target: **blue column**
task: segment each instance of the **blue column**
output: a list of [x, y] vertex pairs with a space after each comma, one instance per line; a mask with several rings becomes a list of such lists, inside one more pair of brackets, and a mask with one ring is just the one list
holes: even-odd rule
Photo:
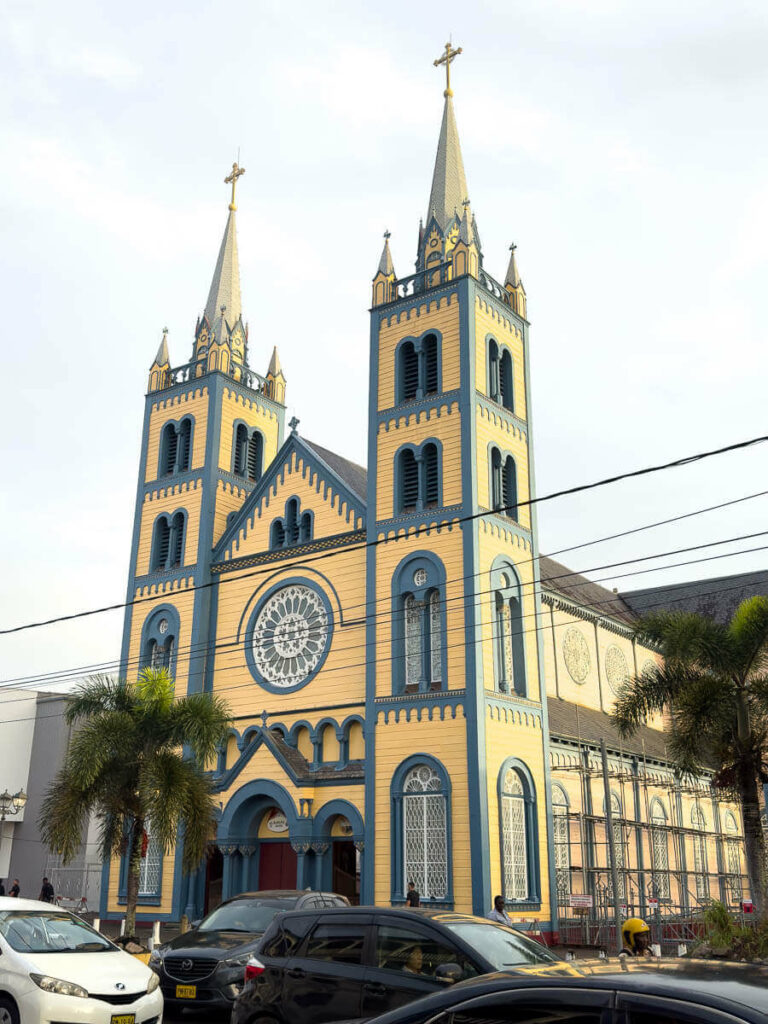
[[223, 861], [222, 884], [222, 901], [230, 898], [232, 894], [232, 867], [233, 869], [232, 858], [235, 847], [222, 847]]
[[315, 890], [320, 891], [325, 888], [323, 878], [325, 866], [330, 844], [327, 842], [317, 842], [312, 844], [312, 849], [315, 855], [314, 886]]
[[296, 889], [303, 889], [307, 887], [306, 872], [306, 855], [311, 845], [307, 842], [299, 842], [291, 842], [292, 847], [297, 855], [297, 870]]

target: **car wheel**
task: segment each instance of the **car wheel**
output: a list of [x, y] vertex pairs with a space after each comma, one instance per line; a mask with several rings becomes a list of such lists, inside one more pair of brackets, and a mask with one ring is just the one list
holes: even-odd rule
[[0, 997], [0, 1024], [20, 1024], [20, 1018], [18, 1010], [14, 1002], [6, 997]]

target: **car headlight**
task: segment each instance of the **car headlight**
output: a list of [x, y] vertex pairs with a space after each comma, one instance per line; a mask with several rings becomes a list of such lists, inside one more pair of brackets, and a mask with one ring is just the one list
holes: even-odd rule
[[240, 955], [230, 958], [221, 961], [219, 966], [222, 968], [241, 968], [247, 963], [250, 956], [250, 952], [247, 952]]
[[147, 988], [147, 995], [153, 992], [160, 986], [160, 979], [158, 975], [153, 972], [149, 980]]
[[149, 963], [150, 966], [159, 966], [162, 962], [162, 956], [157, 950], [153, 950], [150, 954]]
[[88, 998], [89, 994], [85, 989], [78, 985], [64, 980], [45, 975], [30, 973], [30, 977], [33, 982], [44, 991], [61, 995], [73, 996], [83, 998]]

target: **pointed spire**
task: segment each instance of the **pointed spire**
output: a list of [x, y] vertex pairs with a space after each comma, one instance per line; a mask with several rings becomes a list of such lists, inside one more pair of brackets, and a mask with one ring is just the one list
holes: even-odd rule
[[467, 245], [473, 244], [475, 240], [473, 226], [474, 218], [471, 214], [469, 198], [465, 198], [463, 205], [463, 214], [461, 220], [459, 234], [459, 239]]
[[159, 367], [163, 367], [170, 364], [169, 353], [167, 341], [168, 330], [166, 326], [163, 330], [162, 338], [153, 364]]
[[274, 346], [267, 373], [275, 377], [282, 373], [281, 365], [278, 353], [277, 346]]
[[510, 246], [510, 258], [505, 280], [505, 285], [515, 289], [521, 285], [521, 281], [516, 262], [515, 252], [517, 247], [513, 242]]
[[394, 268], [389, 245], [390, 232], [387, 229], [384, 234], [385, 241], [378, 267], [377, 273], [382, 273], [388, 276], [394, 274]]
[[451, 95], [446, 95], [428, 208], [428, 217], [434, 215], [443, 232], [454, 215], [454, 211], [460, 207], [468, 193], [457, 127]]
[[[209, 324], [219, 326], [217, 322], [221, 314], [221, 310], [224, 306], [226, 322], [232, 327], [236, 324], [241, 315], [241, 303], [239, 262], [236, 233], [235, 210], [230, 209], [205, 309], [205, 314]], [[223, 339], [217, 330], [218, 341]]]

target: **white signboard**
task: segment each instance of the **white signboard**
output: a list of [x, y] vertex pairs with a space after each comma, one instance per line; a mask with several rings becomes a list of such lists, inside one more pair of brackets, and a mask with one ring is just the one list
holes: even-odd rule
[[569, 898], [570, 906], [574, 908], [591, 909], [594, 904], [594, 899], [592, 894], [571, 894]]
[[280, 811], [275, 810], [271, 815], [267, 823], [268, 830], [275, 833], [284, 833], [288, 831], [288, 824], [285, 815]]

